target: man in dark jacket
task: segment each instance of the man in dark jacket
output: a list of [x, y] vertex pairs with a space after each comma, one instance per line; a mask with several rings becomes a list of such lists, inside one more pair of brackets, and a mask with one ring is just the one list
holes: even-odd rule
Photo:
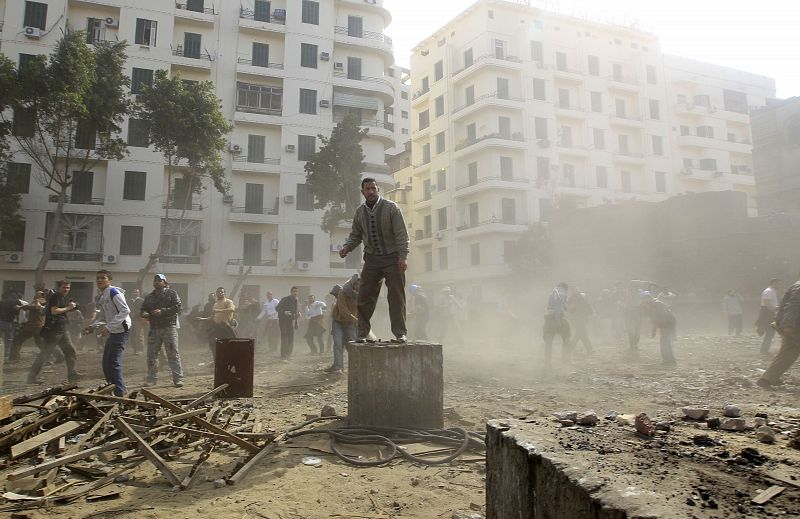
[[278, 313], [278, 318], [281, 337], [281, 348], [280, 357], [282, 361], [287, 363], [293, 351], [294, 331], [297, 327], [298, 311], [298, 298], [299, 290], [297, 286], [292, 286], [290, 295], [283, 297], [275, 308]]
[[756, 383], [760, 386], [768, 389], [775, 385], [779, 384], [781, 376], [785, 373], [800, 356], [800, 281], [796, 281], [787, 291], [784, 295], [778, 309], [775, 320], [775, 325], [782, 338], [780, 350], [766, 371]]
[[653, 326], [653, 337], [657, 328], [660, 333], [660, 350], [662, 358], [662, 364], [665, 366], [675, 366], [676, 362], [673, 351], [673, 343], [675, 338], [676, 328], [676, 319], [665, 303], [658, 299], [654, 298], [650, 292], [646, 291], [641, 294], [642, 306], [643, 310], [649, 315]]
[[158, 376], [158, 361], [159, 353], [163, 343], [171, 371], [174, 385], [181, 388], [184, 384], [181, 361], [178, 346], [177, 317], [182, 308], [182, 303], [176, 291], [168, 287], [167, 279], [164, 274], [156, 274], [153, 281], [154, 291], [148, 294], [141, 306], [140, 315], [149, 321], [149, 329], [147, 343], [147, 365], [148, 371], [145, 384], [151, 386], [156, 384]]
[[67, 295], [72, 287], [68, 280], [60, 280], [57, 284], [59, 289], [50, 295], [47, 302], [45, 323], [42, 329], [44, 341], [44, 346], [35, 360], [28, 375], [27, 383], [41, 383], [45, 382], [39, 376], [42, 366], [51, 356], [56, 346], [60, 348], [64, 355], [67, 369], [68, 380], [73, 383], [84, 376], [76, 370], [76, 354], [68, 327], [67, 313], [77, 311], [78, 305], [72, 300], [68, 300]]

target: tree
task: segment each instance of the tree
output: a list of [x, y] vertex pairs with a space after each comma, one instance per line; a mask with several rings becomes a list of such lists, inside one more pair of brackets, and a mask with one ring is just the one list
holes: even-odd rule
[[[60, 39], [49, 59], [38, 55], [11, 75], [0, 75], [0, 92], [14, 91], [12, 105], [14, 116], [13, 140], [21, 152], [32, 161], [35, 180], [50, 192], [57, 203], [52, 220], [48, 222], [42, 254], [36, 266], [34, 284], [43, 287], [43, 275], [48, 262], [62, 235], [64, 208], [69, 187], [73, 184], [75, 172], [84, 173], [91, 171], [100, 160], [120, 160], [127, 152], [127, 146], [120, 137], [121, 123], [129, 112], [130, 104], [126, 88], [130, 82], [123, 71], [126, 42], [97, 42], [92, 50], [86, 43], [82, 32], [69, 31]], [[5, 125], [12, 124], [5, 111], [1, 120]]]
[[[223, 117], [213, 83], [209, 81], [200, 82], [186, 81], [177, 76], [170, 78], [164, 70], [157, 70], [151, 87], [146, 87], [138, 97], [137, 115], [149, 124], [149, 139], [151, 145], [164, 156], [168, 183], [167, 201], [164, 218], [164, 225], [171, 225], [170, 207], [181, 208], [177, 221], [182, 223], [193, 194], [201, 191], [210, 182], [219, 193], [226, 193], [228, 188], [222, 164], [221, 153], [225, 148], [228, 134], [233, 128]], [[143, 280], [159, 260], [167, 244], [167, 234], [161, 233], [156, 249], [151, 253], [145, 266], [139, 271], [137, 286], [141, 286]], [[184, 200], [175, 200], [174, 178], [179, 174], [187, 187], [181, 194]]]
[[511, 271], [509, 279], [512, 285], [518, 285], [521, 280], [533, 280], [540, 276], [543, 270], [549, 267], [551, 263], [551, 240], [548, 227], [539, 223], [530, 225], [527, 231], [521, 234], [516, 242], [514, 242], [508, 254], [507, 261]]
[[[20, 206], [20, 195], [8, 183], [8, 166], [11, 159], [9, 141], [12, 127], [9, 121], [0, 120], [0, 250], [9, 250], [12, 246], [6, 238], [10, 235], [14, 235], [21, 230], [22, 221], [18, 213]], [[0, 113], [5, 112], [14, 104], [19, 93], [16, 84], [16, 75], [13, 62], [0, 53]]]
[[359, 129], [359, 119], [353, 114], [348, 114], [332, 131], [330, 138], [319, 135], [322, 146], [305, 165], [306, 182], [315, 198], [315, 208], [326, 210], [320, 227], [331, 235], [340, 222], [351, 219], [360, 201], [359, 195], [360, 189], [361, 175], [365, 168], [363, 151], [360, 142], [367, 135], [367, 129]]

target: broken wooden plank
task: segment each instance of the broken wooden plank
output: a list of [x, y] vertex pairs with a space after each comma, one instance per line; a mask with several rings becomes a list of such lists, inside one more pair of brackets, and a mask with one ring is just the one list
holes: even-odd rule
[[756, 497], [751, 500], [752, 503], [757, 504], [764, 504], [785, 490], [785, 487], [774, 485], [759, 493]]
[[207, 409], [198, 409], [176, 414], [162, 418], [156, 421], [154, 425], [160, 425], [174, 422], [187, 419], [193, 416], [197, 416], [205, 413]]
[[228, 485], [234, 485], [241, 481], [253, 467], [263, 460], [264, 458], [276, 448], [278, 442], [272, 442], [261, 449], [258, 453], [254, 455], [238, 470], [226, 480]]
[[14, 443], [24, 436], [35, 431], [44, 426], [61, 418], [70, 413], [77, 407], [78, 403], [73, 403], [68, 406], [46, 415], [39, 418], [33, 422], [7, 434], [0, 439], [0, 449], [11, 443]]
[[10, 395], [6, 395], [4, 396], [0, 396], [0, 420], [3, 420], [12, 416], [14, 404], [13, 403], [13, 397]]
[[111, 418], [118, 408], [116, 404], [95, 423], [89, 431], [75, 444], [70, 446], [65, 452], [65, 454], [71, 454], [80, 451], [81, 447], [94, 436], [99, 429]]
[[783, 472], [779, 469], [776, 469], [765, 473], [764, 475], [770, 478], [795, 488], [800, 488], [800, 480], [794, 479], [787, 473]]
[[137, 406], [153, 408], [159, 408], [162, 406], [154, 402], [150, 402], [143, 400], [137, 400], [109, 395], [91, 393], [73, 392], [72, 391], [63, 393], [69, 396], [77, 397], [88, 401], [91, 400], [96, 400], [112, 402]]
[[11, 447], [11, 459], [16, 459], [23, 455], [65, 435], [73, 432], [83, 427], [83, 423], [75, 421], [68, 421], [50, 430], [21, 442], [16, 444]]
[[[189, 417], [192, 422], [214, 433], [228, 437], [230, 442], [254, 454], [260, 451], [259, 447], [221, 428], [216, 426], [197, 416]], [[179, 413], [184, 411], [184, 409], [143, 388], [141, 393], [148, 398], [160, 404], [164, 407]]]
[[4, 435], [13, 431], [17, 428], [30, 423], [37, 420], [41, 416], [39, 412], [34, 411], [25, 415], [11, 423], [6, 425], [0, 429], [0, 437], [4, 436]]
[[167, 465], [163, 458], [155, 452], [149, 444], [145, 442], [143, 438], [136, 433], [122, 417], [116, 417], [115, 422], [116, 426], [127, 436], [132, 440], [136, 442], [141, 452], [164, 476], [173, 486], [179, 486], [181, 482]]
[[205, 401], [208, 398], [215, 395], [228, 387], [228, 384], [221, 384], [221, 385], [195, 399], [183, 407], [188, 410], [189, 410]]
[[13, 401], [14, 405], [17, 405], [30, 402], [35, 400], [39, 400], [60, 392], [69, 391], [78, 387], [77, 384], [65, 384], [63, 385], [51, 387], [44, 390], [29, 394], [14, 397]]
[[199, 471], [199, 470], [203, 463], [207, 460], [218, 443], [211, 441], [202, 451], [198, 460], [194, 463], [186, 477], [183, 480], [180, 485], [181, 489], [185, 490], [190, 487]]

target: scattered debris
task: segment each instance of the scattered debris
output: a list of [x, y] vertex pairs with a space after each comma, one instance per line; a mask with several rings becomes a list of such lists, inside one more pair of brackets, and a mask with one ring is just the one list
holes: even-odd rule
[[685, 416], [685, 417], [694, 420], [704, 420], [708, 415], [710, 411], [706, 408], [694, 407], [685, 407], [681, 409]]
[[771, 427], [763, 425], [756, 429], [756, 436], [759, 441], [763, 443], [774, 443], [776, 438], [775, 433]]
[[752, 503], [757, 504], [764, 504], [785, 490], [785, 487], [774, 485], [759, 493], [756, 497], [751, 500]]
[[645, 436], [651, 437], [655, 435], [656, 429], [652, 422], [646, 413], [641, 413], [635, 417], [635, 427], [637, 432]]
[[723, 416], [733, 418], [737, 418], [741, 416], [741, 410], [739, 406], [733, 404], [729, 404], [724, 407], [723, 412]]
[[740, 418], [727, 418], [721, 422], [720, 427], [721, 429], [731, 431], [744, 431], [746, 428], [746, 423], [744, 419]]
[[576, 422], [578, 425], [593, 426], [597, 424], [598, 420], [597, 414], [592, 410], [590, 410], [580, 414], [577, 418]]

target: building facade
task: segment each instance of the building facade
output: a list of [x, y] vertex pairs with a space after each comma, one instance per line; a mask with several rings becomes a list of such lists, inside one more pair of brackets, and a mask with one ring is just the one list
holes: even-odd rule
[[[342, 227], [333, 237], [320, 230], [321, 211], [313, 209], [313, 198], [305, 183], [304, 161], [320, 146], [318, 134], [326, 135], [347, 113], [357, 113], [369, 134], [362, 142], [368, 174], [387, 188], [395, 185], [384, 158], [402, 134], [393, 122], [404, 110], [398, 92], [406, 75], [394, 63], [392, 40], [383, 32], [392, 19], [380, 0], [245, 0], [234, 2], [203, 0], [168, 2], [161, 0], [60, 0], [22, 1], [0, 0], [1, 51], [15, 63], [31, 54], [49, 54], [64, 29], [88, 31], [87, 41], [124, 40], [129, 43], [127, 65], [133, 95], [152, 80], [154, 70], [165, 70], [184, 79], [213, 81], [225, 116], [234, 126], [224, 161], [230, 190], [223, 195], [209, 187], [183, 204], [181, 195], [167, 199], [168, 187], [163, 158], [139, 137], [136, 120], [125, 121], [123, 136], [129, 144], [129, 156], [123, 161], [104, 161], [71, 190], [64, 217], [65, 232], [47, 266], [46, 283], [65, 277], [71, 280], [75, 296], [87, 301], [93, 293], [93, 271], [104, 267], [116, 273], [115, 281], [125, 286], [132, 282], [163, 234], [169, 236], [167, 250], [156, 267], [191, 305], [202, 301], [217, 285], [231, 289], [247, 270], [243, 291], [262, 298], [267, 289], [280, 296], [297, 284], [303, 293], [327, 291], [332, 283], [351, 274], [361, 263], [356, 254], [342, 261], [336, 253], [348, 230]], [[28, 170], [30, 179], [21, 204], [26, 229], [15, 250], [3, 253], [3, 287], [31, 293], [34, 267], [43, 250], [41, 238], [55, 205], [25, 164], [25, 157], [17, 154], [18, 170]], [[171, 186], [174, 193], [186, 193], [179, 173]], [[164, 218], [168, 210], [173, 217], [184, 212], [184, 219]]]
[[774, 80], [662, 55], [657, 37], [633, 28], [590, 21], [501, 0], [480, 0], [415, 47], [412, 56], [412, 199], [409, 211], [413, 227], [411, 277], [418, 282], [462, 285], [466, 294], [489, 279], [509, 274], [508, 255], [516, 239], [533, 224], [548, 222], [553, 208], [585, 207], [630, 200], [658, 201], [686, 191], [731, 190], [747, 192], [754, 210], [750, 133], [746, 115], [749, 106], [763, 105], [774, 93]]
[[753, 155], [759, 214], [766, 215], [777, 213], [789, 213], [795, 216], [800, 215], [800, 96], [784, 100], [776, 100], [750, 114], [754, 146]]

